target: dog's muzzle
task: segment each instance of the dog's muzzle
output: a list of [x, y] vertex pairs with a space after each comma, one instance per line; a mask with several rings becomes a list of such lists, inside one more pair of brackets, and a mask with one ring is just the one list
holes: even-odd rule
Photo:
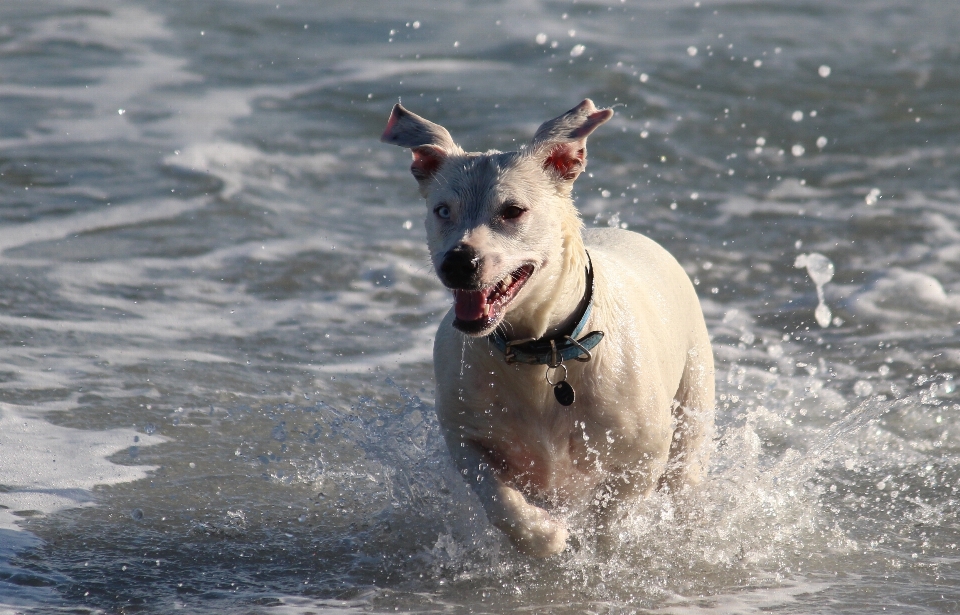
[[464, 245], [458, 245], [446, 253], [440, 266], [438, 274], [445, 286], [452, 289], [458, 289], [473, 290], [481, 287], [481, 268], [482, 260], [480, 254], [474, 248]]

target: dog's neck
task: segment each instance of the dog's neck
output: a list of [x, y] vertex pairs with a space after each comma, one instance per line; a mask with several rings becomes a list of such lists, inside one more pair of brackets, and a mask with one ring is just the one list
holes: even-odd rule
[[561, 251], [557, 258], [547, 263], [530, 286], [522, 303], [508, 313], [502, 325], [508, 339], [537, 338], [550, 337], [571, 332], [589, 302], [586, 273], [589, 261], [582, 238], [582, 223], [573, 206], [570, 202], [568, 208], [561, 214], [562, 244]]

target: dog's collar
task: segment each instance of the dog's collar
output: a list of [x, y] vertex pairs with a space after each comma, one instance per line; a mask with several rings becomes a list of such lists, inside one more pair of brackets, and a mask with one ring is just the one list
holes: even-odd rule
[[591, 259], [587, 253], [588, 266], [586, 271], [587, 281], [588, 302], [581, 317], [570, 334], [546, 338], [530, 338], [508, 341], [499, 328], [487, 337], [503, 354], [507, 363], [519, 363], [533, 365], [540, 364], [555, 368], [565, 361], [574, 360], [585, 362], [592, 358], [591, 350], [600, 343], [604, 336], [603, 331], [593, 331], [581, 338], [577, 339], [584, 329], [592, 310], [594, 298], [594, 278]]

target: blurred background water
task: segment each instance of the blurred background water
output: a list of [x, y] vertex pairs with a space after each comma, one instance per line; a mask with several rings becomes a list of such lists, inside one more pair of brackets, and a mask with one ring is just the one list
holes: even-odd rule
[[[34, 0], [0, 5], [0, 605], [0, 612], [147, 613], [547, 612], [552, 613], [954, 613], [960, 611], [957, 502], [960, 404], [953, 379], [960, 366], [960, 5], [943, 1], [601, 0], [323, 2]], [[432, 275], [424, 245], [423, 210], [403, 151], [377, 142], [393, 102], [444, 125], [467, 150], [510, 149], [587, 96], [618, 114], [591, 138], [589, 175], [580, 177], [575, 196], [588, 226], [620, 226], [648, 234], [674, 253], [698, 286], [718, 360], [718, 441], [709, 483], [681, 508], [659, 495], [638, 503], [606, 554], [576, 521], [571, 549], [546, 563], [518, 556], [489, 524], [448, 461], [433, 414], [431, 339], [451, 300]]]

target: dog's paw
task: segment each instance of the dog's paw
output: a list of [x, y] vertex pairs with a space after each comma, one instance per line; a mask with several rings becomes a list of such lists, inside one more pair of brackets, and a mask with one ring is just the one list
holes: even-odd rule
[[569, 533], [564, 523], [554, 519], [544, 512], [537, 520], [521, 530], [512, 534], [511, 538], [516, 548], [524, 554], [536, 557], [545, 558], [562, 552], [566, 547]]

